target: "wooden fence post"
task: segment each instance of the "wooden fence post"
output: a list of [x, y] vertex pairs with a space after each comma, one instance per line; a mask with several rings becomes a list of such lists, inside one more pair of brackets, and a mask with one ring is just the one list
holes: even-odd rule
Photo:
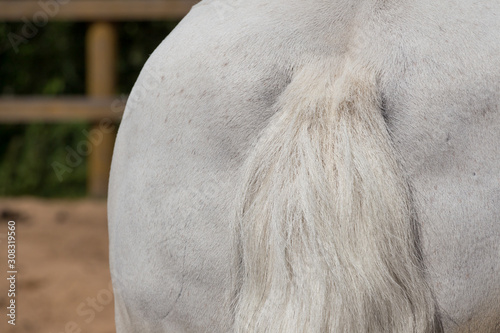
[[[97, 22], [91, 24], [87, 32], [86, 41], [86, 76], [87, 93], [90, 97], [101, 98], [108, 98], [115, 95], [116, 71], [117, 41], [117, 33], [114, 25], [107, 22]], [[110, 166], [114, 142], [116, 135], [116, 128], [110, 131], [108, 127], [103, 129], [98, 123], [94, 123], [90, 132], [93, 136], [90, 143], [93, 148], [88, 158], [88, 167], [87, 188], [89, 196], [100, 197], [105, 197], [107, 193]]]

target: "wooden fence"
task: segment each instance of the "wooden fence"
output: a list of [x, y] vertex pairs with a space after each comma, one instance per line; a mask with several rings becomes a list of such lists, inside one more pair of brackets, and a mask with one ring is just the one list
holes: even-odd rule
[[[199, 1], [186, 0], [24, 0], [0, 0], [0, 21], [20, 21], [41, 27], [51, 20], [90, 21], [86, 38], [86, 96], [74, 97], [23, 97], [16, 98], [0, 96], [0, 123], [27, 123], [35, 121], [52, 122], [60, 122], [80, 120], [90, 121], [95, 128], [102, 119], [108, 118], [118, 122], [123, 111], [123, 103], [117, 105], [119, 98], [115, 96], [116, 77], [117, 33], [114, 21], [155, 20], [179, 20]], [[106, 195], [115, 132], [101, 131], [103, 137], [101, 142], [94, 146], [88, 158], [88, 173], [87, 182], [89, 195], [101, 197]]]

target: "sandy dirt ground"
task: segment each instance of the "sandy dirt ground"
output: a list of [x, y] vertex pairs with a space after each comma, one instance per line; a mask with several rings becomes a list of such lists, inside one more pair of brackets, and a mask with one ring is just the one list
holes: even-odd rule
[[[0, 332], [32, 333], [114, 333], [113, 303], [108, 262], [108, 239], [105, 201], [87, 199], [78, 201], [56, 200], [44, 200], [33, 198], [0, 199]], [[16, 267], [15, 298], [8, 295], [10, 284], [8, 279], [7, 236], [9, 219], [15, 221], [16, 231]], [[15, 326], [8, 324], [10, 299], [15, 299], [16, 313]]]

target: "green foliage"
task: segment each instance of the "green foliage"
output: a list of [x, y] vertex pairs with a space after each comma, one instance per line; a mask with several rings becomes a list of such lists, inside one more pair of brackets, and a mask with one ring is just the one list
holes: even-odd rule
[[[0, 22], [0, 95], [80, 95], [85, 93], [85, 34], [88, 23], [52, 22], [38, 29], [36, 34], [24, 42], [13, 46], [11, 42], [15, 36], [23, 36], [24, 23], [20, 22], [12, 23]], [[82, 132], [90, 126], [84, 123], [62, 124], [48, 124], [35, 123], [27, 125], [12, 125], [0, 124], [0, 196], [33, 195], [49, 197], [78, 197], [86, 194], [86, 160], [71, 168], [71, 172], [63, 173], [61, 182], [54, 170], [54, 163], [68, 167], [67, 158], [67, 148], [76, 150], [78, 145], [86, 140]], [[176, 23], [168, 22], [125, 22], [117, 23], [119, 34], [119, 58], [117, 63], [118, 79], [117, 92], [127, 94], [131, 89], [144, 63], [156, 47], [174, 27]]]
[[3, 126], [0, 135], [0, 142], [7, 143], [0, 146], [2, 159], [0, 163], [0, 196], [25, 195], [35, 195], [49, 197], [59, 196], [74, 197], [85, 195], [86, 163], [85, 159], [78, 165], [62, 175], [62, 181], [59, 180], [52, 165], [55, 161], [67, 166], [66, 158], [67, 154], [65, 147], [76, 147], [79, 142], [85, 141], [85, 137], [82, 132], [87, 126], [83, 124], [52, 125], [36, 123], [27, 126], [17, 125]]
[[16, 47], [11, 44], [12, 35], [23, 36], [24, 23], [0, 23], [0, 41], [0, 94], [47, 94], [51, 95], [66, 94], [83, 94], [85, 88], [84, 65], [84, 46], [86, 25], [83, 23], [53, 22], [38, 30], [38, 34], [24, 43], [17, 45], [17, 53]]

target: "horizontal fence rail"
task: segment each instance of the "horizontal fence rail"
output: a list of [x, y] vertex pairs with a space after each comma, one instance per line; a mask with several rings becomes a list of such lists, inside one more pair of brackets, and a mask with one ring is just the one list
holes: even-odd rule
[[[146, 20], [179, 20], [187, 14], [193, 5], [199, 2], [191, 0], [44, 0], [0, 0], [0, 20], [7, 21], [20, 21], [24, 17], [30, 20], [39, 16], [45, 15], [48, 19], [53, 20], [88, 21], [123, 21]], [[45, 19], [41, 17], [39, 20]]]
[[58, 122], [84, 121], [95, 122], [105, 118], [118, 122], [123, 114], [125, 99], [113, 98], [68, 97], [35, 97], [31, 96], [22, 98], [17, 97], [13, 98], [4, 97], [0, 98], [0, 123]]

